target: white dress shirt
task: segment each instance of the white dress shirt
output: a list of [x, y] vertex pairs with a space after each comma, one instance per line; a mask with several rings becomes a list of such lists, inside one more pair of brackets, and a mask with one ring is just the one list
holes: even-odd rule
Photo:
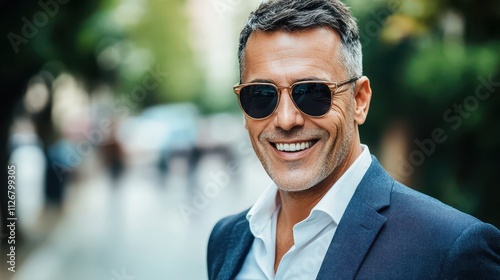
[[296, 224], [293, 228], [294, 245], [283, 256], [275, 274], [274, 270], [276, 235], [277, 216], [281, 207], [277, 186], [273, 182], [249, 211], [246, 217], [249, 222], [251, 231], [255, 238], [249, 252], [239, 273], [236, 278], [237, 280], [286, 279], [315, 279], [318, 273], [331, 241], [344, 212], [358, 185], [368, 169], [372, 161], [367, 145], [362, 145], [362, 153], [330, 189], [312, 210], [306, 219]]

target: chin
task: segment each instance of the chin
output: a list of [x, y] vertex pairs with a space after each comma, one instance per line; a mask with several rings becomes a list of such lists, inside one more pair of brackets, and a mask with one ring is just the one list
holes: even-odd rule
[[286, 179], [282, 178], [273, 178], [273, 180], [280, 190], [290, 192], [299, 192], [309, 190], [315, 186], [324, 179], [323, 176], [306, 177], [299, 174], [299, 177], [293, 176], [287, 176]]

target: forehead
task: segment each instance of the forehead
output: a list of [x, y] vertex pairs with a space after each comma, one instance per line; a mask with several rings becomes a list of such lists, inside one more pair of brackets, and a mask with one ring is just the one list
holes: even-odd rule
[[307, 77], [312, 77], [323, 80], [335, 80], [343, 78], [343, 69], [339, 59], [339, 53], [341, 41], [337, 33], [332, 29], [325, 27], [320, 27], [291, 32], [279, 31], [266, 32], [260, 31], [253, 32], [248, 39], [245, 51], [242, 74], [242, 82], [250, 82], [254, 80], [266, 80], [278, 83], [293, 83], [293, 81]]

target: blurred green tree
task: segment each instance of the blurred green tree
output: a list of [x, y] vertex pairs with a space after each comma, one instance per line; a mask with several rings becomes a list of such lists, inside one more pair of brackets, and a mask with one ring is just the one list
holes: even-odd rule
[[496, 120], [500, 111], [500, 100], [497, 95], [500, 88], [500, 30], [494, 27], [500, 23], [500, 2], [492, 0], [484, 1], [479, 4], [467, 1], [396, 0], [362, 1], [351, 0], [350, 4], [359, 23], [363, 46], [365, 74], [371, 79], [373, 92], [372, 109], [366, 125], [361, 128], [362, 137], [379, 153], [382, 148], [380, 141], [394, 123], [403, 124], [405, 131], [409, 132], [407, 139], [408, 151], [399, 161], [400, 172], [404, 173], [411, 185], [443, 201], [500, 227], [500, 191], [496, 186], [496, 169], [500, 152], [500, 125]]

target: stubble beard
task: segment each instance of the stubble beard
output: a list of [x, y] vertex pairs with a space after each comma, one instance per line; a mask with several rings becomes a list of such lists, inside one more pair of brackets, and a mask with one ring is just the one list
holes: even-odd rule
[[[298, 192], [310, 189], [317, 185], [334, 172], [344, 161], [349, 153], [352, 142], [353, 134], [352, 124], [348, 124], [346, 129], [339, 128], [337, 135], [332, 146], [327, 151], [320, 153], [319, 158], [315, 159], [312, 165], [304, 165], [304, 161], [285, 162], [281, 162], [284, 166], [286, 172], [277, 171], [269, 155], [267, 155], [263, 149], [255, 149], [257, 155], [267, 173], [280, 190], [291, 192]], [[312, 132], [306, 134], [313, 135], [320, 139], [328, 139], [330, 135], [326, 130], [319, 130]], [[265, 133], [259, 138], [259, 142], [263, 145], [267, 144], [267, 137], [274, 137], [269, 133]]]

